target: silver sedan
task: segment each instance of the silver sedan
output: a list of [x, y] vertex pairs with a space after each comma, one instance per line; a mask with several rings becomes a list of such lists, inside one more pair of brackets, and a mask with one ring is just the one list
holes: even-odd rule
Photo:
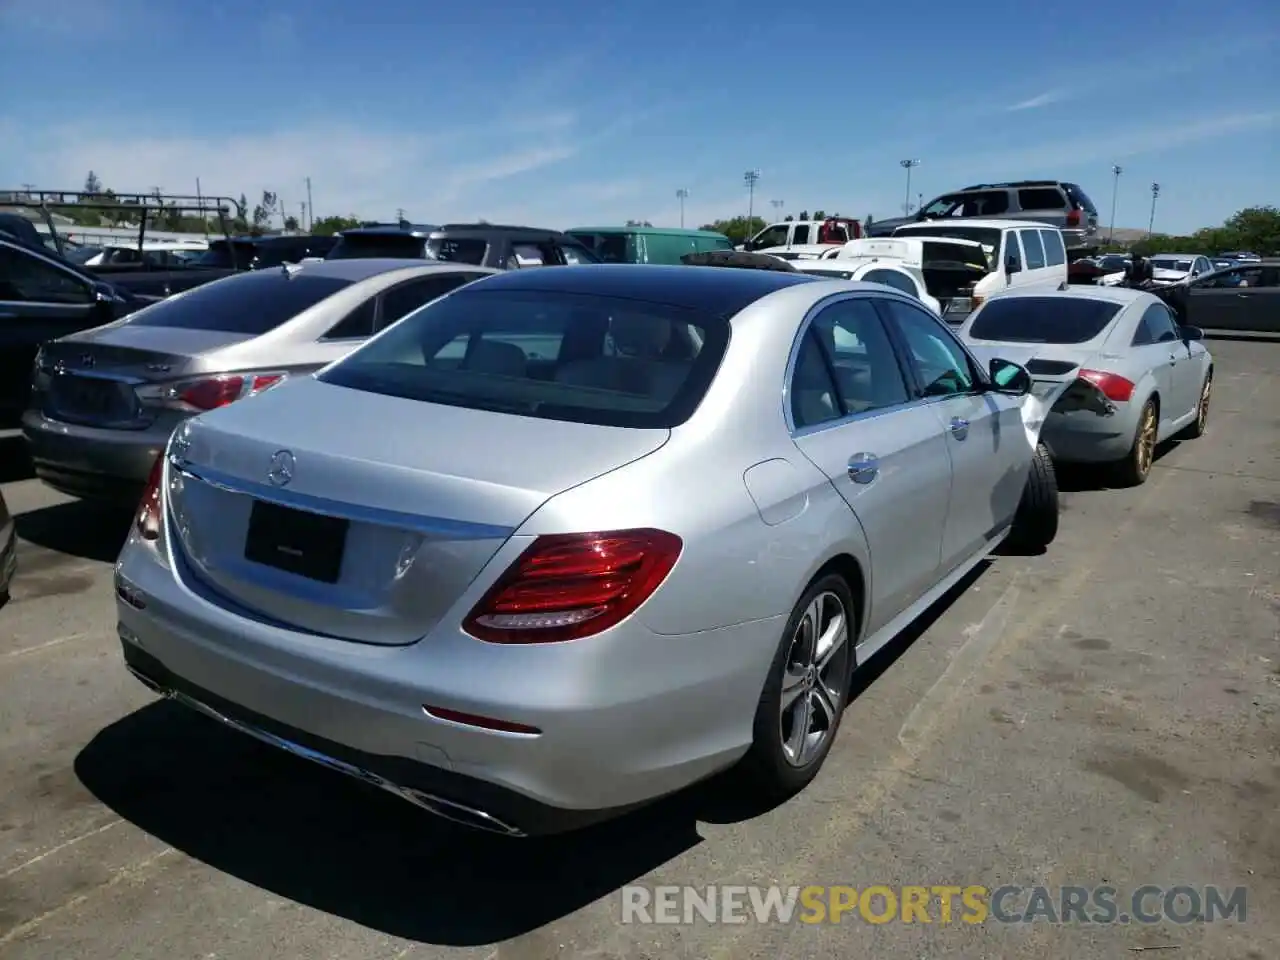
[[189, 416], [227, 404], [339, 359], [379, 330], [448, 290], [496, 271], [465, 265], [367, 259], [317, 262], [242, 273], [183, 292], [109, 324], [47, 343], [37, 355], [30, 404], [21, 422], [37, 476], [56, 489], [76, 496], [136, 504], [151, 467], [175, 427]]
[[1038, 461], [1029, 374], [1014, 364], [979, 365], [943, 323], [915, 300], [884, 286], [728, 267], [609, 265], [501, 274], [464, 287], [414, 313], [328, 369], [187, 421], [159, 462], [116, 570], [119, 628], [126, 665], [150, 687], [270, 744], [379, 786], [445, 818], [511, 835], [563, 830], [631, 808], [732, 766], [762, 795], [783, 798], [812, 780], [832, 745], [855, 671], [1007, 537], [1041, 550], [1056, 530], [1056, 495]]
[[1196, 438], [1206, 431], [1213, 379], [1213, 359], [1198, 328], [1179, 325], [1170, 307], [1151, 293], [1131, 289], [1085, 286], [1059, 291], [1012, 292], [993, 297], [969, 318], [959, 332], [977, 355], [999, 356], [1023, 363], [1037, 382], [1032, 391], [1060, 393], [1045, 420], [1042, 438], [1055, 460], [1107, 464], [1127, 486], [1144, 483], [1150, 473], [1156, 444], [1181, 433]]

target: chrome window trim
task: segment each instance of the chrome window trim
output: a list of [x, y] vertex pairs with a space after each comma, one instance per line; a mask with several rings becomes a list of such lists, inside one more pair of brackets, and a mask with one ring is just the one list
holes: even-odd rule
[[[793, 339], [785, 369], [782, 390], [782, 402], [784, 421], [793, 440], [862, 420], [869, 419], [922, 404], [935, 398], [914, 398], [904, 403], [850, 414], [812, 425], [797, 428], [792, 413], [790, 399], [790, 388], [794, 378], [800, 347], [816, 315], [831, 305], [848, 300], [866, 299], [873, 302], [878, 299], [897, 299], [910, 304], [912, 298], [893, 288], [885, 287], [885, 291], [850, 291], [831, 294], [814, 303], [806, 312]], [[898, 348], [890, 333], [886, 330], [896, 355]], [[908, 390], [912, 390], [912, 384], [906, 383]]]
[[185, 478], [197, 481], [229, 493], [240, 495], [315, 514], [338, 517], [359, 523], [414, 531], [429, 537], [465, 540], [507, 539], [514, 534], [516, 528], [413, 514], [383, 508], [359, 505], [246, 480], [204, 465], [194, 465], [181, 456], [172, 453], [168, 454], [169, 465]]

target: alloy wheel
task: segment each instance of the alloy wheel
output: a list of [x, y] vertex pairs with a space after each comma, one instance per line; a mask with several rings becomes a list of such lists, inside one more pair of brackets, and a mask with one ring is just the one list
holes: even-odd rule
[[1154, 405], [1149, 403], [1143, 410], [1136, 453], [1138, 470], [1139, 474], [1145, 476], [1150, 470], [1153, 461], [1157, 432], [1157, 419]]
[[849, 616], [844, 604], [834, 592], [825, 591], [816, 595], [806, 609], [791, 638], [782, 682], [780, 720], [782, 751], [787, 763], [794, 767], [804, 767], [819, 753], [834, 729], [849, 680]]

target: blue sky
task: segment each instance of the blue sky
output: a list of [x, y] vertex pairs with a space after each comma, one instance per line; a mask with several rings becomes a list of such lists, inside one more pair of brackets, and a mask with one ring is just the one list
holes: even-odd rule
[[277, 192], [291, 213], [298, 210], [310, 175], [316, 211], [390, 219], [399, 207], [420, 222], [480, 218], [562, 227], [638, 219], [678, 223], [677, 189], [688, 189], [687, 225], [747, 212], [744, 170], [759, 169], [755, 211], [822, 209], [857, 216], [899, 216], [904, 197], [903, 158], [919, 158], [910, 191], [925, 198], [983, 180], [1048, 177], [1078, 181], [1109, 220], [1114, 163], [1121, 163], [1117, 225], [1146, 227], [1152, 181], [1162, 183], [1156, 229], [1181, 232], [1221, 221], [1242, 206], [1280, 202], [1280, 2], [1241, 0], [1220, 7], [1175, 0], [1106, 5], [1010, 2], [782, 3], [771, 0], [617, 3], [578, 0], [429, 4], [414, 0], [177, 3], [164, 0], [0, 0], [0, 190], [29, 182], [47, 189], [79, 188], [90, 168], [115, 190], [194, 193], [198, 176], [205, 193]]

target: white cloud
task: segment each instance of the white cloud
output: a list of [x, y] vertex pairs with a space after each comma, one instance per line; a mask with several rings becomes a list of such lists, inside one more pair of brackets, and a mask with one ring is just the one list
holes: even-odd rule
[[1125, 128], [1098, 136], [1078, 127], [1064, 132], [1061, 140], [977, 155], [961, 156], [948, 161], [945, 168], [948, 175], [974, 174], [992, 177], [1026, 175], [1028, 170], [1060, 167], [1066, 158], [1072, 166], [1105, 161], [1112, 162], [1134, 156], [1156, 153], [1181, 146], [1268, 128], [1280, 124], [1280, 109], [1267, 112], [1224, 114], [1195, 123], [1187, 123], [1179, 116], [1138, 128]]
[[1005, 109], [1009, 112], [1023, 111], [1039, 108], [1060, 102], [1067, 97], [1064, 91], [1052, 90], [1011, 105]]

